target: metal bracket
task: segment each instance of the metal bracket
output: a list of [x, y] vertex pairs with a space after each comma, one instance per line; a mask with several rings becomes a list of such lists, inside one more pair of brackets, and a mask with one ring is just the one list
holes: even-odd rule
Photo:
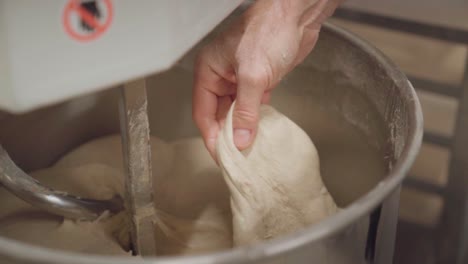
[[146, 83], [145, 78], [126, 83], [121, 90], [121, 98], [119, 106], [124, 163], [126, 171], [125, 189], [126, 187], [125, 202], [126, 208], [130, 218], [132, 226], [131, 233], [134, 253], [143, 256], [156, 255], [156, 248], [154, 234], [154, 226], [153, 219], [155, 212], [153, 198], [153, 191], [151, 161], [151, 151], [147, 106]]

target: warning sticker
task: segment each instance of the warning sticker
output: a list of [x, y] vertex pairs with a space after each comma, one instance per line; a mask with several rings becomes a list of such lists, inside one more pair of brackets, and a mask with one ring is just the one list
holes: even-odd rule
[[68, 36], [78, 41], [85, 42], [95, 40], [104, 34], [109, 28], [112, 22], [113, 16], [112, 0], [97, 0], [93, 1], [79, 0], [69, 0], [65, 6], [62, 19], [64, 28]]

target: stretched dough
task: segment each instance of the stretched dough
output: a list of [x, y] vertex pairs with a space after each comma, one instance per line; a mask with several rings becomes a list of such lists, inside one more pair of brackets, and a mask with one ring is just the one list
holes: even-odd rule
[[245, 245], [272, 238], [300, 229], [315, 223], [336, 212], [337, 207], [323, 183], [320, 175], [318, 154], [314, 145], [306, 133], [293, 122], [270, 106], [265, 105], [261, 106], [259, 127], [256, 138], [251, 147], [241, 152], [234, 146], [233, 135], [232, 118], [234, 102], [229, 111], [223, 128], [218, 136], [216, 149], [223, 176], [227, 183], [231, 194], [231, 208], [233, 216], [233, 236], [234, 245]]

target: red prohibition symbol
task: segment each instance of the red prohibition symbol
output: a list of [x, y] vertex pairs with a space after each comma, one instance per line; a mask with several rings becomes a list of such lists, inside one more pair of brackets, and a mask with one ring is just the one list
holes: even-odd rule
[[[102, 12], [106, 16], [102, 19], [101, 19], [87, 9], [83, 7], [80, 0], [69, 0], [65, 6], [62, 19], [64, 28], [68, 36], [78, 41], [85, 42], [95, 40], [104, 34], [109, 28], [112, 22], [113, 16], [113, 9], [111, 0], [99, 0], [94, 3], [96, 7], [96, 2], [102, 2]], [[87, 25], [87, 29], [81, 28], [72, 22], [74, 20], [83, 22]]]

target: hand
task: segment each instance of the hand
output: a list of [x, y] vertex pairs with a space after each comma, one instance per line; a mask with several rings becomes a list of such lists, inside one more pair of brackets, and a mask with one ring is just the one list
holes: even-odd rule
[[339, 0], [257, 0], [229, 29], [222, 33], [213, 41], [202, 49], [196, 61], [193, 100], [193, 118], [200, 130], [206, 146], [213, 157], [215, 157], [215, 144], [218, 134], [230, 105], [236, 100], [233, 116], [234, 140], [237, 147], [242, 150], [250, 146], [255, 137], [259, 118], [259, 110], [261, 103], [268, 103], [271, 91], [281, 79], [306, 57], [313, 48], [317, 40], [321, 26], [324, 20], [331, 15], [339, 3]]

